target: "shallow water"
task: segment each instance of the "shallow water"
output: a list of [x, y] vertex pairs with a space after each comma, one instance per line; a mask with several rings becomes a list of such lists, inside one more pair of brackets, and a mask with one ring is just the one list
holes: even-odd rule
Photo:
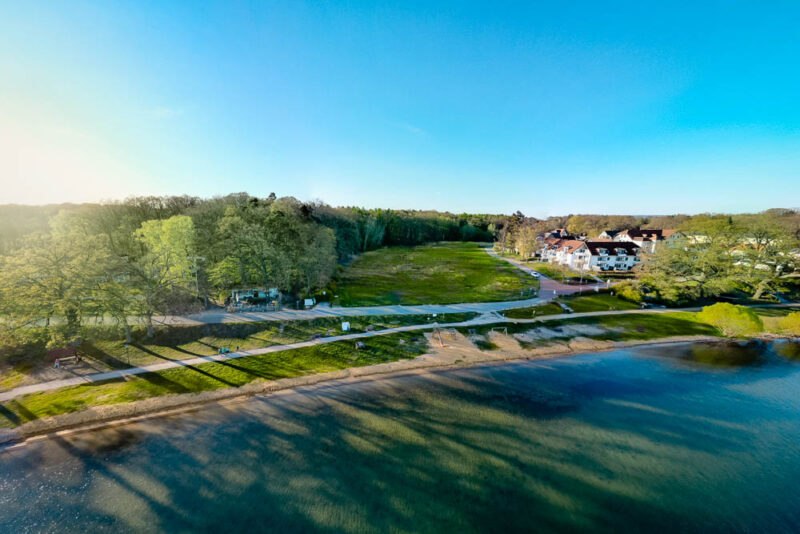
[[205, 531], [519, 531], [523, 530], [728, 531], [789, 532], [800, 528], [800, 345], [781, 343], [697, 344], [621, 351], [554, 360], [517, 363], [310, 388], [117, 428], [43, 441], [0, 452], [0, 532]]

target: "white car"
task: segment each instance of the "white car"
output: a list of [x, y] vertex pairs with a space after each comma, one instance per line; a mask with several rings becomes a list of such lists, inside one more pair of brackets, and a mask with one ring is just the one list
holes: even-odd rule
[[533, 271], [532, 270], [531, 275], [535, 278], [540, 278], [540, 273]]

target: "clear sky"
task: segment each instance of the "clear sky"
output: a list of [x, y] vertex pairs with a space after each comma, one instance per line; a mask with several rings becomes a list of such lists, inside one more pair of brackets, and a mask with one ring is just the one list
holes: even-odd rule
[[305, 2], [93, 1], [0, 1], [0, 202], [41, 203], [119, 198], [136, 194], [189, 194], [207, 196], [237, 191], [324, 200], [331, 204], [486, 212], [522, 211], [526, 214], [724, 212], [800, 206], [800, 2], [487, 1]]

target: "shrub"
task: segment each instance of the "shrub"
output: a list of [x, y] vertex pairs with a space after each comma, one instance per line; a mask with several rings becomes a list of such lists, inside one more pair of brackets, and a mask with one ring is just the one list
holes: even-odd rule
[[780, 319], [779, 324], [778, 322], [781, 332], [794, 335], [800, 335], [800, 312], [793, 312]]
[[624, 300], [635, 303], [641, 303], [643, 299], [643, 296], [639, 286], [632, 282], [624, 282], [613, 287], [618, 297]]
[[713, 305], [704, 307], [701, 312], [697, 313], [697, 318], [701, 321], [716, 327], [725, 335], [732, 337], [752, 335], [763, 331], [763, 324], [761, 319], [752, 309], [742, 306], [733, 305], [728, 303], [718, 303]]

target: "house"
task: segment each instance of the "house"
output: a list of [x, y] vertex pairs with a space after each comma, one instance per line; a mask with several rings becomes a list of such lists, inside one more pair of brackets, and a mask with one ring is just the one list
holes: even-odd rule
[[546, 240], [541, 252], [542, 261], [560, 265], [579, 271], [620, 271], [625, 272], [629, 271], [640, 261], [639, 256], [640, 247], [634, 243], [622, 241], [583, 241], [574, 239]]
[[585, 249], [585, 242], [575, 239], [563, 239], [549, 238], [544, 240], [544, 245], [541, 252], [541, 260], [547, 262], [566, 266], [578, 270], [582, 270], [583, 252]]
[[607, 240], [612, 241], [620, 232], [620, 230], [606, 230], [599, 234], [598, 239], [601, 240]]
[[564, 228], [559, 228], [545, 233], [543, 236], [544, 239], [554, 238], [557, 239], [566, 239], [570, 237], [569, 232]]
[[590, 270], [599, 271], [629, 271], [640, 262], [639, 254], [641, 247], [634, 243], [622, 241], [587, 241], [586, 246], [590, 255], [588, 264]]
[[614, 238], [615, 241], [634, 243], [640, 247], [643, 252], [652, 253], [656, 251], [658, 243], [663, 242], [671, 242], [676, 240], [680, 235], [675, 229], [629, 229], [615, 233]]

